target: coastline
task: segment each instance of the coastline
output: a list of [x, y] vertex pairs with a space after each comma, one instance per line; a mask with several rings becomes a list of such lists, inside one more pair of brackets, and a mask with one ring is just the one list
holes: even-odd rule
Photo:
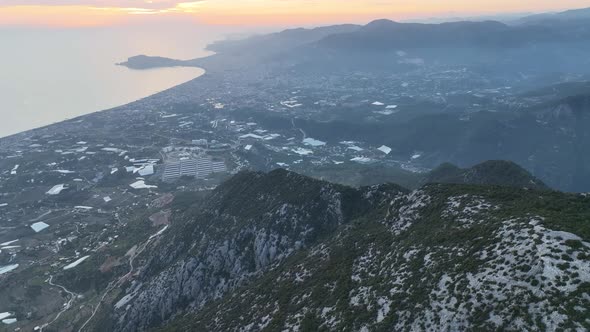
[[[54, 125], [69, 121], [76, 121], [84, 117], [89, 115], [103, 112], [114, 111], [145, 100], [163, 93], [165, 93], [198, 79], [206, 75], [207, 71], [205, 68], [196, 66], [182, 66], [186, 68], [192, 68], [201, 70], [203, 72], [192, 78], [169, 87], [149, 94], [147, 95], [116, 106], [92, 111], [69, 118], [64, 118], [48, 124], [38, 126], [15, 133], [0, 136], [0, 142], [24, 135], [28, 135], [35, 131], [45, 129]], [[159, 67], [140, 69], [135, 69], [126, 67], [130, 70], [142, 70], [140, 71], [165, 69], [171, 67]], [[121, 65], [116, 63], [114, 66]], [[198, 61], [199, 58], [193, 59]], [[192, 59], [187, 61], [193, 61]]]
[[[27, 136], [35, 134], [35, 132], [49, 129], [50, 127], [55, 126], [69, 122], [80, 121], [85, 117], [96, 114], [121, 110], [128, 110], [134, 107], [145, 108], [144, 102], [154, 102], [161, 107], [162, 101], [157, 98], [173, 93], [176, 89], [181, 94], [180, 90], [206, 78], [211, 78], [210, 73], [225, 70], [235, 69], [236, 60], [244, 60], [242, 56], [230, 55], [215, 47], [222, 44], [228, 40], [220, 39], [208, 44], [202, 49], [207, 55], [185, 60], [179, 60], [167, 57], [139, 55], [131, 56], [125, 62], [113, 62], [111, 66], [117, 66], [124, 67], [128, 70], [134, 72], [148, 72], [153, 70], [183, 68], [188, 68], [201, 70], [202, 72], [196, 76], [189, 79], [138, 98], [111, 107], [101, 108], [70, 117], [66, 117], [52, 122], [37, 126], [17, 132], [0, 136], [0, 147], [12, 140], [17, 139], [22, 139]], [[149, 61], [154, 61], [151, 65], [140, 67], [129, 66], [128, 62], [133, 59], [138, 57], [147, 59]], [[153, 105], [146, 107], [153, 108]], [[188, 89], [194, 89], [194, 86]]]

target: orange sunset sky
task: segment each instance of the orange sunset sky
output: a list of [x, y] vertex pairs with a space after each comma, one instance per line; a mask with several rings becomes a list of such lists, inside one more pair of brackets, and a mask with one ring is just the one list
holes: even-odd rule
[[32, 25], [70, 27], [127, 24], [162, 19], [183, 19], [193, 20], [197, 23], [232, 25], [285, 25], [345, 22], [360, 23], [376, 18], [405, 19], [447, 16], [489, 15], [501, 13], [527, 13], [563, 10], [590, 6], [590, 1], [586, 0], [406, 0], [203, 0], [199, 1], [155, 0], [0, 0], [0, 25]]

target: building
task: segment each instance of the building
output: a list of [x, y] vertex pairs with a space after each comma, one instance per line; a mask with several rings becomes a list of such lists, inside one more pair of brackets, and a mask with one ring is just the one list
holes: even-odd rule
[[191, 141], [193, 145], [202, 146], [207, 146], [208, 144], [208, 140], [206, 139], [196, 139]]
[[224, 161], [215, 161], [209, 158], [197, 158], [195, 159], [188, 159], [171, 162], [165, 164], [163, 176], [163, 181], [169, 181], [177, 179], [183, 176], [188, 176], [195, 177], [199, 179], [203, 179], [214, 173], [221, 173], [227, 171]]

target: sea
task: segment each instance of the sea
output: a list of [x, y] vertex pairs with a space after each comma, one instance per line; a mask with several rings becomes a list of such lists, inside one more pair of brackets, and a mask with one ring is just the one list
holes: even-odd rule
[[164, 26], [126, 26], [71, 28], [23, 27], [0, 27], [0, 137], [6, 136], [94, 112], [122, 105], [167, 89], [196, 78], [203, 74], [204, 70], [197, 68], [170, 68], [143, 70], [134, 70], [115, 65], [131, 56], [142, 54], [182, 59], [191, 59], [211, 55], [205, 48], [209, 43], [223, 38], [225, 31], [198, 25], [168, 25]]

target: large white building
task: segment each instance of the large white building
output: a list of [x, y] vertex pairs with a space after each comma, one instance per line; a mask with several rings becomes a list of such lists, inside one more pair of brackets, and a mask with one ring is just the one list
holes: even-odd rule
[[174, 180], [182, 176], [191, 176], [199, 179], [203, 179], [210, 175], [210, 174], [224, 172], [227, 170], [224, 161], [217, 161], [207, 158], [199, 158], [195, 159], [189, 159], [166, 163], [164, 169], [163, 180], [166, 181]]

